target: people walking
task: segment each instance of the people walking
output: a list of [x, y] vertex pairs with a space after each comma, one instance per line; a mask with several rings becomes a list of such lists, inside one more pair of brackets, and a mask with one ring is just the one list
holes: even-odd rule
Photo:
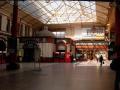
[[101, 55], [99, 59], [100, 63], [100, 65], [101, 67], [104, 62], [103, 61], [103, 56]]

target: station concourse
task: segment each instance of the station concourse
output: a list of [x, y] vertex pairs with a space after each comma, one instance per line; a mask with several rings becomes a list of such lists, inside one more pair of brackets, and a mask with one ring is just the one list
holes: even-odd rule
[[[2, 0], [0, 3], [0, 90], [61, 90], [115, 90], [115, 71], [111, 70], [110, 65], [114, 57], [115, 50], [117, 51], [117, 57], [120, 56], [119, 50], [115, 48], [120, 46], [120, 27], [119, 29], [120, 21], [120, 8], [119, 1], [115, 0], [84, 0], [81, 1], [77, 0]], [[100, 58], [102, 56], [102, 61], [100, 64]]]

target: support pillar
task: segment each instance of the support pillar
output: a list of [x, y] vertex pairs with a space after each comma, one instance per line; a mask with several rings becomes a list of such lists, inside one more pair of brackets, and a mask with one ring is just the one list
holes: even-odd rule
[[117, 49], [118, 53], [117, 51], [117, 56], [120, 56], [120, 51], [119, 53], [120, 47], [119, 49], [120, 45], [120, 9], [118, 7], [114, 7], [116, 8], [115, 11], [115, 33], [116, 37], [115, 41], [115, 45], [118, 46]]
[[14, 70], [19, 69], [19, 64], [17, 62], [17, 38], [18, 24], [18, 0], [14, 0], [13, 11], [12, 23], [11, 32], [12, 36], [8, 38], [8, 55], [9, 53], [8, 58], [8, 62], [6, 63], [8, 63], [6, 67], [7, 70]]

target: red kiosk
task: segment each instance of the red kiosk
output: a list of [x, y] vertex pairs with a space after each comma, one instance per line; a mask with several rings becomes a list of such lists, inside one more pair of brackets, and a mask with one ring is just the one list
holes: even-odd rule
[[[68, 38], [56, 38], [56, 43], [55, 41], [56, 45], [56, 52], [54, 54], [54, 59], [55, 63], [56, 61], [60, 62], [64, 62], [68, 63], [72, 62], [72, 61], [71, 57], [74, 51], [72, 48], [72, 40]], [[56, 56], [57, 56], [57, 57], [56, 58]]]

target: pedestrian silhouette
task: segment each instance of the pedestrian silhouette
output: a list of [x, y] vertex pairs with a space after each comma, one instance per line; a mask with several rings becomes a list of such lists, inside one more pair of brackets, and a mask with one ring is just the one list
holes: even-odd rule
[[103, 56], [101, 55], [99, 59], [100, 63], [100, 66], [102, 66], [103, 62]]

